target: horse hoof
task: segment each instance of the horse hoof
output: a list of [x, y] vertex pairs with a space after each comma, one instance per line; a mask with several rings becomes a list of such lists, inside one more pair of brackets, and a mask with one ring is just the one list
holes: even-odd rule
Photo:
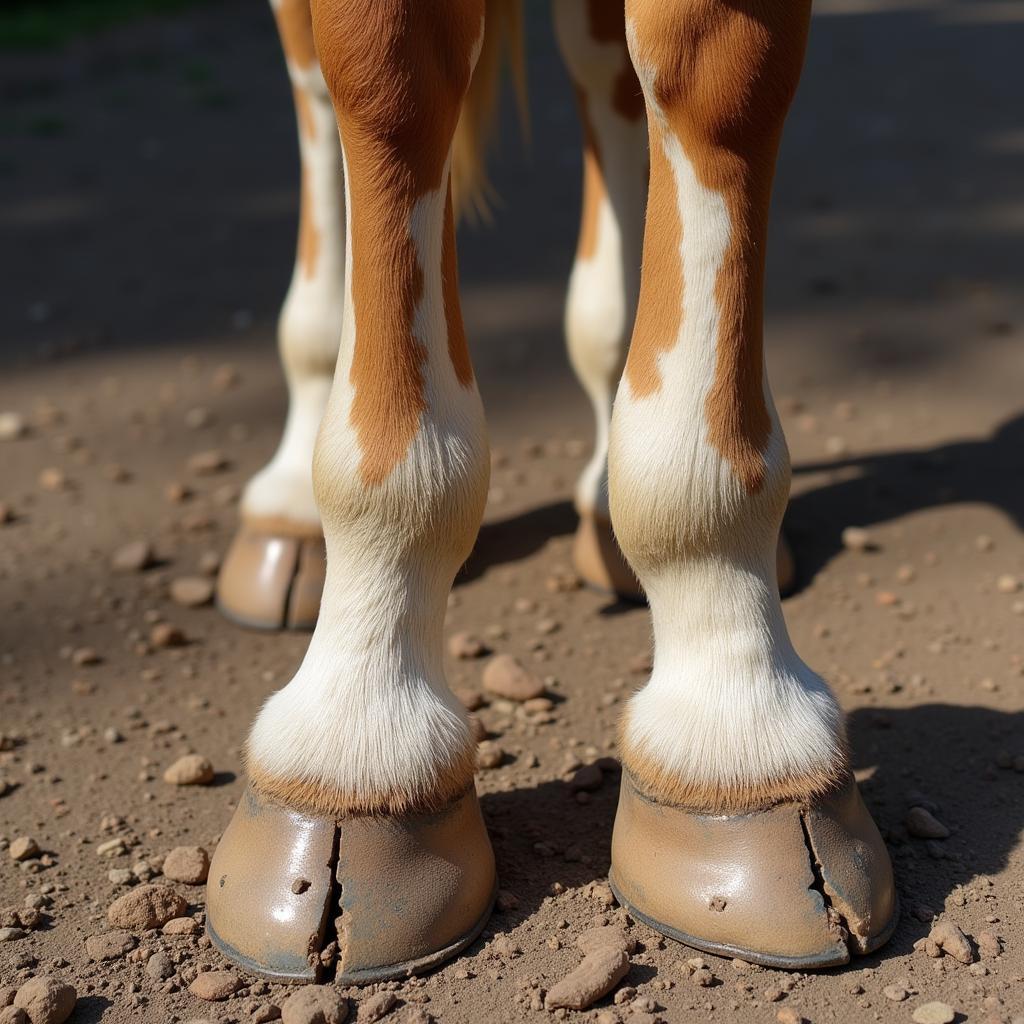
[[637, 603], [645, 603], [646, 599], [640, 584], [621, 551], [609, 521], [594, 514], [583, 514], [580, 519], [573, 546], [573, 561], [576, 572], [587, 585], [597, 590], [617, 595], [622, 600]]
[[207, 894], [207, 931], [213, 944], [229, 959], [252, 972], [276, 981], [305, 983], [331, 979], [344, 986], [406, 977], [432, 969], [460, 952], [479, 936], [490, 914], [496, 893], [494, 858], [473, 788], [439, 812], [386, 816], [355, 816], [334, 820], [269, 802], [249, 785], [218, 846], [210, 867]]
[[899, 914], [889, 855], [851, 777], [843, 790], [809, 803], [786, 802], [748, 813], [724, 816], [700, 814], [678, 807], [659, 804], [642, 795], [624, 772], [613, 836], [610, 882], [618, 901], [633, 915], [657, 931], [696, 949], [776, 968], [800, 969], [823, 968], [848, 963], [852, 954], [866, 954], [880, 947], [893, 933]]
[[244, 626], [259, 629], [312, 629], [316, 622], [325, 578], [326, 560], [324, 540], [318, 529], [277, 520], [243, 520], [223, 562], [217, 581], [217, 606], [226, 617]]

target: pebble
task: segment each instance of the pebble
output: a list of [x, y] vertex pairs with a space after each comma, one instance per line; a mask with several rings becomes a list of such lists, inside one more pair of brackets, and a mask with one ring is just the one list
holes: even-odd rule
[[996, 588], [1000, 593], [1007, 594], [1012, 594], [1018, 592], [1022, 586], [1021, 581], [1011, 574], [1003, 574], [998, 577], [996, 581]]
[[165, 923], [161, 930], [164, 935], [185, 936], [198, 934], [200, 930], [200, 925], [193, 919], [189, 917], [175, 917]]
[[11, 411], [0, 412], [0, 441], [10, 441], [19, 439], [27, 433], [27, 426], [23, 417], [18, 413]]
[[848, 550], [862, 552], [876, 550], [877, 546], [868, 530], [857, 526], [848, 526], [842, 530], [841, 541], [844, 547]]
[[883, 987], [883, 993], [884, 997], [889, 1000], [895, 1002], [901, 1002], [908, 998], [908, 993], [905, 987], [899, 984], [893, 984]]
[[182, 630], [170, 623], [163, 622], [155, 624], [150, 633], [150, 640], [154, 647], [162, 649], [183, 646], [186, 642], [186, 636]]
[[113, 902], [108, 909], [107, 916], [109, 922], [112, 926], [132, 931], [142, 931], [160, 927], [172, 919], [183, 916], [188, 907], [185, 899], [173, 889], [165, 886], [148, 884], [140, 886], [123, 895]]
[[489, 648], [478, 638], [469, 632], [456, 632], [448, 639], [448, 650], [452, 657], [465, 660], [479, 658], [489, 653]]
[[25, 1010], [32, 1024], [63, 1024], [74, 1010], [77, 1000], [76, 990], [70, 985], [52, 976], [41, 975], [26, 982], [19, 988], [14, 1001], [14, 1006]]
[[154, 554], [152, 546], [147, 540], [136, 540], [126, 544], [116, 550], [112, 559], [112, 568], [119, 572], [136, 572], [144, 570], [153, 564]]
[[197, 885], [206, 882], [210, 863], [210, 859], [206, 850], [198, 846], [183, 846], [175, 848], [168, 853], [163, 864], [163, 873], [168, 879], [193, 885]]
[[88, 937], [85, 941], [86, 952], [93, 961], [107, 961], [119, 959], [133, 949], [136, 945], [136, 939], [132, 935], [117, 931], [111, 931]]
[[0, 942], [6, 942], [17, 941], [24, 938], [27, 934], [25, 930], [19, 927], [2, 927], [0, 930]]
[[991, 929], [985, 929], [976, 936], [976, 939], [979, 951], [984, 958], [994, 958], [999, 956], [1002, 951], [1002, 942], [998, 935]]
[[189, 470], [197, 475], [212, 475], [225, 470], [230, 466], [230, 461], [223, 452], [215, 449], [196, 453], [189, 458], [187, 465]]
[[940, 1001], [933, 1001], [920, 1005], [913, 1013], [912, 1018], [915, 1024], [952, 1024], [956, 1016], [952, 1007]]
[[349, 1010], [348, 1001], [341, 997], [330, 985], [307, 985], [297, 991], [286, 1000], [281, 1007], [283, 1024], [341, 1024], [347, 1018]]
[[69, 485], [69, 481], [63, 471], [55, 467], [49, 467], [42, 470], [39, 475], [38, 480], [40, 487], [46, 491], [57, 492], [67, 489]]
[[776, 1014], [776, 1021], [780, 1024], [805, 1024], [805, 1020], [797, 1011], [790, 1007], [785, 1007], [778, 1010]]
[[489, 741], [485, 740], [479, 744], [477, 751], [476, 763], [478, 768], [485, 770], [490, 770], [499, 767], [502, 763], [505, 757], [505, 751], [499, 746]]
[[583, 960], [575, 970], [551, 987], [547, 993], [544, 1004], [546, 1009], [586, 1009], [611, 991], [628, 972], [630, 967], [628, 944], [620, 929], [612, 927], [591, 929], [580, 936], [579, 943], [585, 954]]
[[213, 765], [208, 758], [197, 754], [190, 754], [180, 758], [167, 768], [163, 775], [164, 781], [174, 785], [206, 785], [213, 781], [214, 775]]
[[527, 669], [514, 656], [507, 654], [498, 654], [489, 661], [483, 672], [483, 685], [485, 690], [496, 695], [512, 701], [523, 702], [543, 695], [545, 690], [543, 681]]
[[376, 1022], [393, 1010], [397, 1004], [397, 998], [392, 991], [381, 991], [371, 996], [359, 1005], [357, 1013], [357, 1020], [361, 1022]]
[[923, 807], [915, 806], [908, 811], [905, 821], [905, 825], [909, 834], [915, 838], [930, 839], [943, 839], [949, 837], [950, 831], [946, 826], [933, 816], [931, 812]]
[[928, 956], [935, 958], [941, 957], [944, 953], [964, 964], [972, 964], [974, 957], [970, 942], [964, 932], [954, 923], [947, 919], [942, 919], [934, 924], [925, 942], [925, 950]]
[[220, 970], [201, 972], [189, 986], [189, 992], [198, 998], [208, 1001], [221, 1001], [226, 999], [237, 991], [241, 986], [241, 982], [238, 976], [232, 971]]
[[175, 603], [187, 607], [200, 607], [210, 603], [213, 598], [215, 586], [214, 581], [208, 577], [198, 576], [190, 576], [177, 578], [171, 582], [169, 590], [171, 598]]
[[164, 951], [158, 951], [147, 961], [145, 970], [148, 976], [157, 980], [163, 981], [172, 976], [175, 972], [175, 966], [169, 955]]
[[595, 764], [590, 764], [579, 768], [574, 774], [570, 782], [571, 791], [577, 792], [581, 791], [590, 792], [595, 791], [600, 788], [603, 783], [604, 776], [600, 767]]
[[34, 838], [26, 836], [21, 836], [14, 839], [10, 844], [8, 852], [10, 859], [14, 861], [23, 861], [39, 857], [41, 852], [40, 848]]

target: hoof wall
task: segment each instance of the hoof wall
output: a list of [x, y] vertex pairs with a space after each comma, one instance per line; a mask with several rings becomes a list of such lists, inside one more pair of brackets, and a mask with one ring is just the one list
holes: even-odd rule
[[429, 970], [460, 952], [480, 934], [492, 910], [496, 889], [493, 855], [473, 789], [441, 811], [392, 817], [353, 816], [336, 820], [300, 812], [266, 800], [249, 786], [223, 836], [211, 864], [207, 894], [207, 930], [212, 942], [226, 957], [253, 973], [281, 982], [315, 982], [330, 978], [340, 984], [359, 984], [399, 978]]
[[647, 601], [640, 584], [620, 549], [609, 521], [592, 513], [581, 516], [573, 544], [573, 562], [575, 570], [583, 581], [591, 588], [616, 595], [622, 600], [642, 604]]
[[660, 933], [703, 951], [782, 969], [824, 968], [848, 963], [852, 954], [870, 953], [890, 938], [899, 915], [889, 856], [852, 778], [843, 790], [810, 805], [786, 803], [745, 814], [715, 817], [653, 802], [640, 793], [624, 773], [613, 838], [610, 882], [617, 899], [629, 912]]
[[304, 534], [287, 523], [243, 521], [225, 557], [217, 582], [217, 605], [226, 617], [244, 626], [257, 629], [311, 629], [315, 626], [324, 584], [326, 557], [323, 538], [308, 531]]

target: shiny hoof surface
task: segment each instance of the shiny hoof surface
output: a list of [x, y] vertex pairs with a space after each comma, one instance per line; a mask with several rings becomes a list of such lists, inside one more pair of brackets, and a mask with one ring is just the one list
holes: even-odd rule
[[214, 945], [229, 959], [253, 973], [281, 982], [335, 981], [340, 984], [358, 984], [400, 978], [429, 970], [460, 952], [478, 936], [490, 915], [496, 891], [495, 861], [473, 789], [439, 812], [387, 817], [358, 816], [336, 820], [303, 813], [265, 800], [250, 785], [245, 792], [212, 860], [207, 891], [207, 931]]
[[621, 551], [615, 538], [610, 522], [602, 517], [591, 514], [581, 516], [574, 541], [573, 552], [574, 568], [585, 584], [597, 590], [615, 594], [623, 600], [636, 603], [645, 603], [646, 597], [637, 579]]
[[849, 963], [851, 955], [870, 953], [888, 940], [898, 921], [898, 905], [888, 853], [851, 777], [844, 789], [811, 804], [783, 803], [742, 815], [710, 816], [655, 803], [641, 794], [624, 772], [613, 836], [610, 882], [617, 899], [634, 916], [662, 934], [700, 950], [776, 968], [793, 969], [824, 968]]
[[326, 557], [323, 537], [309, 530], [277, 520], [243, 520], [223, 562], [218, 578], [216, 594], [218, 607], [225, 616], [241, 625], [258, 629], [312, 629], [316, 622], [325, 579]]

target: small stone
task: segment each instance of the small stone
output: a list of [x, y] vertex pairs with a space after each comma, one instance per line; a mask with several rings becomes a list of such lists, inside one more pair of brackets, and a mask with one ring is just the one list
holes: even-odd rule
[[14, 839], [10, 844], [8, 851], [10, 859], [14, 861], [23, 861], [39, 857], [41, 853], [40, 848], [34, 838], [26, 836], [21, 836]]
[[31, 1024], [31, 1020], [24, 1009], [8, 1005], [0, 1010], [0, 1024]]
[[0, 927], [0, 942], [8, 942], [17, 941], [24, 938], [28, 934], [25, 930], [19, 927], [10, 926], [8, 927]]
[[504, 750], [499, 746], [490, 741], [485, 740], [478, 745], [476, 761], [478, 768], [485, 770], [495, 769], [501, 765], [506, 755]]
[[196, 754], [190, 754], [180, 758], [167, 768], [163, 775], [164, 781], [174, 785], [182, 786], [193, 785], [206, 785], [213, 781], [215, 773], [211, 762], [206, 757]]
[[805, 1024], [805, 1019], [795, 1010], [791, 1007], [783, 1007], [776, 1012], [776, 1021], [780, 1024]]
[[630, 966], [628, 945], [622, 932], [615, 928], [594, 928], [580, 936], [579, 942], [585, 953], [584, 959], [575, 970], [551, 987], [545, 998], [544, 1005], [546, 1009], [586, 1009], [613, 989], [628, 972]]
[[175, 917], [165, 923], [161, 930], [164, 935], [173, 936], [188, 936], [198, 934], [201, 929], [199, 924], [193, 918], [187, 917]]
[[86, 952], [93, 961], [107, 961], [119, 959], [132, 950], [136, 944], [134, 936], [118, 931], [112, 931], [88, 937], [85, 941]]
[[27, 425], [23, 417], [18, 413], [11, 411], [2, 411], [0, 415], [0, 442], [12, 441], [22, 438], [27, 432]]
[[392, 991], [381, 991], [369, 997], [358, 1006], [357, 1015], [357, 1022], [375, 1022], [387, 1015], [397, 1004], [397, 998]]
[[454, 694], [466, 710], [471, 712], [479, 709], [484, 703], [482, 695], [472, 689], [465, 687], [458, 687], [453, 690]]
[[109, 857], [119, 856], [128, 852], [123, 838], [118, 837], [99, 844], [96, 848], [96, 852], [98, 856]]
[[210, 860], [207, 850], [197, 846], [183, 846], [175, 848], [168, 853], [163, 864], [163, 874], [171, 880], [193, 885], [205, 883], [208, 875]]
[[198, 975], [189, 987], [189, 992], [198, 998], [208, 1001], [223, 1001], [236, 992], [241, 985], [241, 981], [234, 972], [224, 970], [204, 971]]
[[149, 884], [140, 886], [115, 900], [108, 909], [107, 916], [109, 922], [112, 926], [131, 931], [141, 931], [160, 927], [172, 919], [183, 916], [187, 908], [187, 904], [183, 897], [170, 887]]
[[952, 1007], [940, 1001], [933, 1001], [920, 1005], [913, 1013], [912, 1018], [915, 1024], [952, 1024], [956, 1016]]
[[908, 811], [905, 822], [908, 833], [915, 838], [930, 839], [941, 839], [948, 838], [950, 834], [949, 829], [934, 817], [930, 811], [923, 807], [915, 806]]
[[187, 607], [200, 607], [210, 603], [213, 598], [215, 586], [213, 580], [207, 577], [199, 576], [177, 578], [171, 582], [169, 590], [171, 598], [175, 603]]
[[341, 1024], [347, 1018], [349, 1010], [348, 1001], [342, 997], [329, 985], [307, 985], [297, 991], [287, 999], [281, 1007], [283, 1024]]
[[40, 487], [44, 490], [51, 492], [59, 492], [68, 489], [70, 485], [67, 477], [63, 471], [55, 467], [49, 467], [42, 470], [39, 475], [38, 480]]
[[951, 956], [958, 961], [964, 964], [970, 964], [975, 960], [970, 942], [964, 932], [954, 923], [947, 919], [942, 919], [934, 924], [925, 942], [925, 950], [928, 956], [935, 958], [941, 957], [943, 953]]
[[112, 568], [118, 572], [136, 572], [144, 570], [153, 564], [154, 556], [152, 545], [148, 541], [142, 540], [138, 540], [127, 543], [116, 550], [112, 559]]
[[891, 984], [883, 988], [883, 994], [886, 999], [895, 1002], [900, 1002], [905, 1000], [909, 994], [904, 986], [899, 984]]
[[183, 646], [186, 642], [186, 636], [180, 628], [165, 622], [155, 624], [150, 633], [150, 640], [154, 647], [162, 649]]
[[1017, 592], [1021, 589], [1022, 585], [1020, 580], [1011, 574], [1003, 574], [998, 577], [996, 581], [996, 588], [1000, 593], [1007, 594], [1012, 594]]
[[448, 650], [452, 657], [465, 660], [478, 658], [486, 655], [489, 651], [487, 647], [479, 638], [468, 632], [456, 632], [448, 639]]
[[860, 552], [876, 550], [877, 548], [869, 531], [861, 527], [855, 526], [848, 526], [842, 530], [841, 537], [842, 544], [848, 550]]
[[483, 685], [485, 690], [505, 699], [520, 702], [542, 696], [545, 689], [543, 681], [527, 669], [513, 656], [506, 654], [498, 654], [489, 661], [483, 672]]
[[169, 955], [164, 951], [158, 951], [147, 961], [145, 970], [148, 976], [157, 980], [162, 981], [171, 977], [175, 972], [175, 966]]
[[190, 457], [187, 464], [189, 471], [197, 475], [212, 475], [226, 470], [230, 465], [230, 461], [224, 453], [215, 449], [196, 453]]
[[33, 1024], [63, 1024], [74, 1010], [77, 1000], [77, 993], [72, 986], [54, 977], [41, 975], [26, 982], [19, 988], [14, 1001], [14, 1006], [25, 1010]]
[[76, 649], [72, 651], [71, 658], [72, 663], [79, 667], [93, 666], [101, 663], [103, 659], [99, 653], [92, 647], [85, 646]]
[[292, 894], [301, 895], [309, 889], [311, 884], [309, 880], [301, 877], [295, 879], [292, 883], [291, 888]]
[[1002, 951], [1002, 943], [1000, 937], [991, 929], [985, 929], [976, 936], [976, 940], [979, 951], [983, 957], [990, 959], [998, 957]]

